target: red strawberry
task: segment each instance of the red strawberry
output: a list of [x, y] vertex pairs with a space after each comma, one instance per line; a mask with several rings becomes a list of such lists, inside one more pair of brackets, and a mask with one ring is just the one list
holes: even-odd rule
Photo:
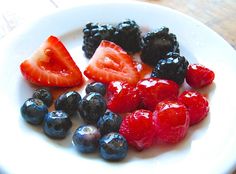
[[138, 88], [142, 103], [144, 108], [153, 111], [158, 103], [163, 100], [169, 99], [172, 100], [176, 100], [179, 92], [179, 88], [178, 84], [170, 80], [167, 80], [155, 78], [146, 78], [148, 79], [143, 79], [138, 82], [137, 87]]
[[156, 125], [156, 131], [158, 140], [162, 142], [169, 143], [176, 143], [183, 139], [187, 133], [187, 132], [189, 125], [189, 120], [190, 120], [188, 111], [186, 107], [182, 104], [179, 102], [166, 100], [159, 103], [158, 104], [153, 114], [153, 118]]
[[213, 71], [209, 69], [202, 65], [196, 64], [192, 64], [188, 66], [186, 77], [186, 81], [191, 87], [196, 88], [201, 88], [210, 84], [211, 84], [215, 77], [215, 75]]
[[131, 112], [138, 108], [140, 101], [140, 97], [138, 92], [134, 85], [132, 85], [126, 82], [117, 81], [113, 81], [109, 83], [107, 90], [107, 101], [108, 99], [107, 105], [108, 109], [109, 109], [114, 112], [117, 113]]
[[196, 124], [198, 123], [206, 117], [209, 111], [209, 105], [207, 100], [203, 95], [198, 92], [194, 91], [184, 91], [179, 97], [179, 101], [183, 103], [187, 108], [189, 112], [190, 120], [190, 125]]
[[31, 58], [24, 61], [20, 66], [21, 71], [26, 80], [34, 84], [41, 86], [47, 86], [66, 87], [80, 85], [82, 82], [82, 75], [80, 70], [75, 63], [67, 50], [60, 40], [54, 36], [50, 36], [39, 48], [32, 56]]
[[85, 76], [96, 81], [105, 82], [103, 83], [108, 83], [111, 81], [123, 81], [127, 82], [131, 84], [136, 84], [139, 79], [139, 73], [138, 73], [134, 63], [132, 57], [127, 54], [122, 48], [112, 42], [104, 40], [100, 43], [100, 45], [99, 46], [90, 60], [88, 65], [84, 72]]
[[119, 130], [119, 133], [125, 137], [128, 143], [128, 144], [132, 146], [138, 150], [142, 150], [151, 146], [153, 142], [153, 140], [155, 133], [155, 126], [153, 120], [153, 115], [151, 111], [145, 110], [136, 110], [135, 112], [131, 113], [128, 114], [124, 117]]

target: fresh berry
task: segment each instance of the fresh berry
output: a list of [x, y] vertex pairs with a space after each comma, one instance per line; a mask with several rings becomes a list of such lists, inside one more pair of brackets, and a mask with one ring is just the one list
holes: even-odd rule
[[48, 108], [47, 107], [43, 102], [42, 100], [34, 98], [28, 98], [21, 107], [21, 114], [24, 120], [25, 120], [29, 123], [36, 125], [41, 124], [45, 116], [48, 112]]
[[133, 61], [132, 57], [127, 54], [122, 48], [115, 44], [111, 42], [103, 40], [90, 60], [89, 63], [84, 72], [84, 75], [90, 79], [101, 82], [108, 83], [111, 81], [116, 81], [114, 80], [129, 82], [127, 83], [136, 84], [139, 79], [139, 74], [136, 69]]
[[139, 93], [135, 85], [132, 85], [126, 82], [117, 81], [113, 81], [109, 83], [107, 93], [107, 108], [116, 113], [120, 113], [131, 112], [135, 110], [139, 107], [140, 102], [140, 98]]
[[37, 98], [41, 100], [49, 107], [51, 106], [53, 102], [53, 98], [51, 93], [50, 93], [49, 89], [43, 88], [39, 88], [41, 89], [36, 89], [34, 92], [32, 97], [35, 98]]
[[142, 110], [137, 110], [132, 113], [129, 113], [124, 117], [120, 127], [119, 133], [125, 137], [128, 143], [129, 144], [135, 148], [140, 151], [149, 147], [152, 145], [154, 136], [155, 134], [155, 126], [153, 120], [153, 115], [151, 111], [140, 109]]
[[128, 150], [128, 145], [126, 140], [123, 136], [118, 133], [116, 133], [112, 132], [112, 133], [107, 134], [100, 139], [99, 142], [99, 151], [102, 158], [109, 161], [118, 161], [123, 159], [127, 156]]
[[84, 51], [85, 55], [87, 58], [91, 58], [102, 40], [106, 40], [113, 41], [114, 39], [115, 28], [111, 25], [103, 25], [92, 23], [88, 23], [83, 29], [83, 35], [84, 33], [83, 39], [83, 43], [82, 50]]
[[209, 111], [209, 105], [207, 100], [203, 95], [196, 91], [184, 91], [179, 97], [179, 101], [183, 103], [187, 108], [189, 112], [190, 121], [190, 125], [193, 125], [198, 123], [206, 117]]
[[96, 124], [99, 118], [104, 115], [105, 112], [107, 107], [106, 106], [106, 102], [104, 98], [101, 94], [94, 92], [92, 92], [84, 96], [79, 105], [79, 111], [80, 115], [86, 123], [95, 124]]
[[94, 152], [97, 150], [98, 146], [98, 142], [101, 136], [99, 131], [95, 126], [91, 125], [82, 125], [76, 129], [74, 133], [72, 138], [72, 142], [75, 147], [77, 150], [78, 151], [84, 153], [89, 153]]
[[44, 133], [48, 136], [52, 138], [59, 139], [65, 138], [68, 132], [72, 125], [72, 123], [68, 114], [60, 110], [56, 111], [53, 111], [48, 113], [45, 117], [43, 127]]
[[215, 75], [213, 71], [206, 67], [202, 65], [198, 64], [192, 64], [188, 66], [186, 77], [186, 81], [191, 87], [196, 88], [201, 88], [211, 84], [213, 81], [215, 77]]
[[34, 84], [41, 86], [47, 86], [66, 87], [80, 85], [82, 82], [82, 75], [80, 70], [61, 41], [57, 38], [51, 35], [39, 48], [32, 56], [31, 58], [24, 61], [20, 66], [21, 71], [26, 80]]
[[174, 82], [170, 80], [161, 79], [155, 78], [146, 78], [148, 79], [143, 79], [138, 82], [137, 86], [141, 99], [143, 107], [152, 111], [154, 110], [156, 106], [160, 101], [169, 99], [170, 100], [176, 100], [179, 92], [179, 85]]
[[155, 77], [163, 79], [168, 79], [174, 81], [178, 84], [181, 85], [184, 81], [186, 74], [187, 68], [189, 63], [188, 62], [185, 58], [184, 56], [181, 56], [177, 53], [170, 52], [163, 58], [159, 60], [157, 64], [153, 70], [151, 74], [151, 77]]
[[190, 117], [189, 119], [189, 114], [187, 109], [182, 103], [175, 101], [170, 101], [166, 100], [159, 103], [158, 104], [153, 114], [155, 125], [156, 123], [156, 132], [157, 138], [160, 142], [171, 143], [177, 143], [181, 140], [186, 136], [189, 125]]
[[103, 135], [107, 134], [111, 132], [119, 132], [119, 129], [122, 121], [122, 117], [112, 112], [108, 111], [104, 114], [104, 115], [100, 117], [97, 123], [97, 126], [100, 131], [101, 135]]
[[116, 26], [115, 39], [115, 43], [122, 47], [124, 50], [130, 53], [134, 53], [140, 51], [141, 47], [141, 32], [139, 27], [136, 23], [135, 21], [128, 19], [121, 22]]
[[169, 52], [179, 52], [179, 43], [178, 43], [175, 35], [171, 33], [169, 33], [169, 29], [165, 27], [164, 27], [156, 31], [146, 33], [144, 36], [142, 40], [141, 59], [143, 62], [152, 66], [156, 66], [157, 62], [162, 58]]
[[70, 116], [71, 116], [75, 115], [78, 110], [79, 106], [79, 102], [81, 101], [81, 97], [79, 93], [75, 91], [68, 91], [70, 92], [66, 92], [62, 94], [56, 99], [55, 104], [55, 109], [57, 110], [61, 110], [65, 112]]
[[92, 82], [88, 84], [85, 89], [86, 93], [87, 94], [91, 92], [96, 92], [100, 93], [102, 96], [105, 96], [106, 92], [106, 85], [100, 82]]

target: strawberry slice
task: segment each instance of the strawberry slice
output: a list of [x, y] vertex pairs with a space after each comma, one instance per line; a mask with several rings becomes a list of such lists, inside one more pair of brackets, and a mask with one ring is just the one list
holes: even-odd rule
[[112, 42], [104, 40], [100, 43], [100, 45], [99, 46], [90, 60], [88, 65], [84, 72], [84, 75], [90, 79], [91, 79], [105, 83], [109, 83], [111, 81], [121, 81], [126, 82], [131, 84], [135, 84], [138, 82], [139, 78], [139, 73], [138, 73], [133, 60], [131, 56], [130, 56], [120, 47]]
[[20, 68], [22, 73], [26, 80], [32, 83], [40, 86], [69, 87], [79, 85], [82, 83], [82, 75], [80, 70], [61, 41], [54, 36], [50, 36], [43, 43], [33, 55], [30, 59], [28, 59], [21, 63]]

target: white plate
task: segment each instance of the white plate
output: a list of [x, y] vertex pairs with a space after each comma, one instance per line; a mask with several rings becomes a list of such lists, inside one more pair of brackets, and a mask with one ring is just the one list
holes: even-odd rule
[[[0, 135], [1, 139], [0, 148], [0, 168], [7, 173], [20, 173], [24, 174], [33, 173], [77, 173], [86, 171], [89, 173], [120, 173], [124, 172], [141, 173], [212, 173], [216, 174], [229, 173], [235, 168], [236, 160], [236, 116], [235, 103], [236, 95], [235, 91], [236, 59], [236, 53], [232, 47], [213, 31], [197, 21], [180, 13], [164, 7], [143, 3], [131, 2], [129, 3], [111, 3], [83, 5], [69, 9], [65, 9], [43, 17], [17, 30], [7, 37], [1, 42], [0, 61], [0, 73], [1, 83], [0, 88], [1, 104]], [[170, 27], [170, 31], [176, 34], [180, 44], [181, 54], [187, 57], [192, 63], [199, 62], [214, 70], [216, 75], [213, 86], [201, 92], [207, 93], [210, 101], [210, 115], [200, 124], [190, 128], [188, 135], [184, 141], [176, 145], [168, 146], [161, 146], [153, 147], [142, 152], [137, 152], [130, 150], [128, 156], [124, 161], [117, 163], [113, 163], [104, 161], [99, 158], [98, 154], [90, 155], [83, 155], [76, 153], [71, 144], [70, 135], [66, 140], [58, 141], [51, 140], [45, 136], [40, 128], [31, 126], [22, 120], [19, 110], [25, 99], [31, 96], [32, 92], [32, 87], [24, 81], [19, 70], [19, 65], [25, 58], [29, 57], [36, 48], [50, 35], [55, 35], [61, 38], [72, 55], [80, 68], [84, 70], [84, 64], [86, 61], [81, 50], [82, 36], [81, 29], [88, 21], [104, 23], [117, 23], [127, 18], [134, 19], [139, 25], [145, 28], [154, 29], [164, 26]]]

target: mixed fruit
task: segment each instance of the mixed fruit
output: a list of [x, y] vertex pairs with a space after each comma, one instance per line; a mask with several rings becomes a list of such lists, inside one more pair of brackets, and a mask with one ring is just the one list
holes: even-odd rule
[[[31, 99], [27, 99], [21, 107], [21, 114], [24, 120], [31, 124], [36, 125], [42, 124], [43, 131], [49, 138], [60, 139], [65, 138], [73, 124], [71, 118], [79, 115], [84, 121], [73, 133], [72, 142], [75, 148], [82, 153], [91, 153], [98, 150], [103, 159], [111, 161], [121, 160], [127, 156], [128, 146], [140, 151], [150, 147], [156, 143], [164, 143], [171, 144], [180, 142], [186, 135], [189, 127], [200, 122], [209, 114], [209, 104], [207, 98], [196, 90], [212, 84], [215, 75], [213, 71], [201, 64], [190, 64], [186, 58], [180, 55], [179, 44], [175, 35], [169, 32], [169, 28], [163, 27], [158, 30], [148, 32], [143, 35], [135, 21], [131, 20], [126, 20], [115, 26], [108, 24], [104, 25], [89, 23], [83, 28], [83, 44], [82, 48], [86, 57], [90, 59], [88, 64], [83, 74], [61, 41], [56, 36], [50, 36], [30, 58], [21, 63], [20, 68], [23, 76], [31, 83], [40, 87], [33, 92]], [[75, 90], [65, 92], [55, 99], [50, 91], [55, 87], [67, 87], [80, 86], [87, 80], [84, 90], [87, 94], [83, 96]], [[185, 81], [192, 89], [190, 90], [179, 91]], [[133, 57], [134, 53], [139, 53], [139, 59]], [[149, 67], [150, 72], [146, 71], [144, 67]], [[53, 104], [54, 110], [49, 109]]]

